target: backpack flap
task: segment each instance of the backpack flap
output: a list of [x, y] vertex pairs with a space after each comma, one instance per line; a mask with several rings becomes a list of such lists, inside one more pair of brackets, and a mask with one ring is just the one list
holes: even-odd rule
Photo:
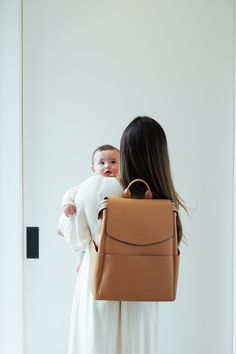
[[129, 254], [146, 254], [173, 255], [178, 253], [175, 231], [175, 220], [176, 214], [173, 210], [172, 201], [165, 199], [144, 199], [108, 198], [108, 204], [106, 226], [106, 233], [107, 237], [106, 242], [106, 252], [112, 254], [120, 254], [127, 253], [127, 246]]

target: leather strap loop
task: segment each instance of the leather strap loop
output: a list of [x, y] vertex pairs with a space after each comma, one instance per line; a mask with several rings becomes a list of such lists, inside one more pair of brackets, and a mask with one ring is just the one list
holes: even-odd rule
[[152, 193], [149, 186], [147, 182], [146, 182], [142, 179], [136, 179], [132, 181], [131, 181], [128, 186], [124, 191], [122, 197], [126, 198], [130, 198], [132, 197], [131, 193], [130, 188], [133, 184], [139, 182], [144, 183], [147, 188], [147, 190], [144, 195], [144, 199], [152, 199]]

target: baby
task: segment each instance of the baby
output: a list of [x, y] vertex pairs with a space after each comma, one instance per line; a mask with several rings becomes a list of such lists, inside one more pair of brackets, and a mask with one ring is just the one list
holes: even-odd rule
[[[119, 172], [119, 164], [120, 154], [118, 149], [111, 145], [102, 145], [95, 150], [92, 155], [92, 162], [91, 169], [94, 175], [98, 175], [110, 177], [114, 176], [115, 178]], [[62, 200], [62, 207], [64, 211], [59, 220], [57, 232], [59, 235], [64, 236], [63, 229], [63, 219], [70, 216], [76, 214], [75, 200], [75, 196], [78, 196], [79, 186], [75, 186], [77, 187], [72, 188], [66, 192]], [[77, 264], [76, 271], [79, 272], [80, 267], [84, 253], [80, 251]]]
[[[91, 169], [95, 175], [98, 175], [110, 177], [114, 177], [118, 176], [120, 164], [120, 154], [119, 150], [115, 147], [111, 145], [102, 145], [97, 148], [93, 153], [92, 158], [92, 164]], [[68, 190], [65, 194], [62, 200], [62, 207], [64, 211], [59, 220], [58, 226], [57, 233], [62, 236], [66, 235], [66, 231], [62, 229], [64, 224], [63, 222], [64, 218], [68, 217], [76, 213], [75, 201], [75, 197], [79, 194], [79, 186], [77, 186]], [[79, 272], [80, 267], [84, 253], [84, 251], [79, 252], [77, 264], [76, 271]], [[73, 247], [73, 242], [71, 239], [70, 242], [71, 246]], [[67, 237], [65, 237], [67, 242]]]
[[[91, 169], [94, 175], [98, 175], [110, 177], [112, 176], [116, 177], [119, 172], [119, 162], [120, 154], [118, 149], [111, 145], [102, 145], [95, 149], [92, 155], [92, 162]], [[62, 207], [64, 212], [67, 217], [76, 213], [76, 208], [74, 202], [76, 193], [78, 192], [79, 186], [75, 186], [77, 187], [72, 188], [66, 192], [62, 200]]]

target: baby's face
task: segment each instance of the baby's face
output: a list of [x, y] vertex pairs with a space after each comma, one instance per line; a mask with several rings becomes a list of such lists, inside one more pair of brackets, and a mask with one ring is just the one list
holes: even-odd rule
[[93, 158], [93, 164], [91, 168], [95, 175], [110, 176], [117, 176], [119, 172], [119, 163], [120, 155], [118, 151], [114, 150], [104, 150], [102, 151], [96, 151]]

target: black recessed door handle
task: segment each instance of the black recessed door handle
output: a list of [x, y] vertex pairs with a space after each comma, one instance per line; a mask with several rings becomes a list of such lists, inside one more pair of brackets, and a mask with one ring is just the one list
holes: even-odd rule
[[26, 246], [26, 250], [27, 258], [39, 258], [39, 227], [26, 227], [26, 235], [27, 239]]

